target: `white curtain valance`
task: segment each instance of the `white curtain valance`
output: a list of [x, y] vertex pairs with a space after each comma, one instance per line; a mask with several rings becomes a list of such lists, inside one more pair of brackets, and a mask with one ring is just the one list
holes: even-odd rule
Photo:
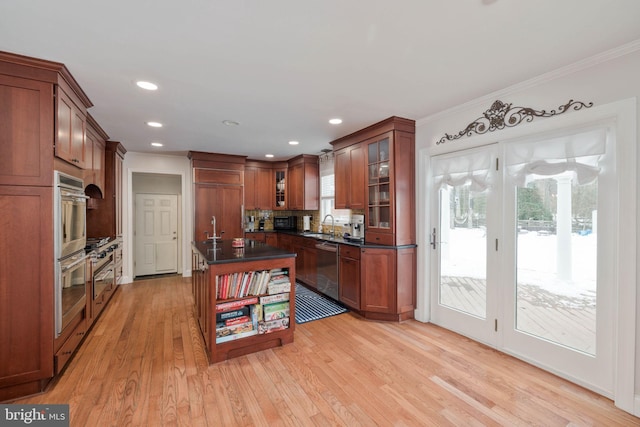
[[537, 176], [552, 176], [564, 174], [571, 174], [578, 184], [586, 184], [596, 179], [600, 171], [598, 164], [600, 157], [605, 154], [606, 146], [606, 129], [602, 128], [566, 136], [553, 138], [541, 141], [519, 142], [507, 144], [505, 150], [505, 162], [508, 175], [512, 177], [518, 186], [522, 187], [526, 186], [527, 182]]
[[492, 175], [490, 172], [492, 167], [493, 161], [492, 150], [481, 150], [477, 151], [468, 151], [461, 155], [451, 156], [440, 156], [431, 158], [431, 168], [435, 183], [439, 189], [447, 185], [452, 186], [460, 186], [470, 184], [471, 191], [480, 192], [490, 188]]

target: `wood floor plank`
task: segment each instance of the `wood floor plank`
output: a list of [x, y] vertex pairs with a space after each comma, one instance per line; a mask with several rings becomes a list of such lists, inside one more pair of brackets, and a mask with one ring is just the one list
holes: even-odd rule
[[[616, 408], [610, 400], [488, 347], [433, 325], [410, 320], [399, 324], [370, 321], [349, 313], [296, 326], [294, 343], [215, 364], [209, 365], [193, 308], [190, 281], [173, 277], [141, 281], [122, 286], [106, 308], [64, 373], [47, 393], [20, 400], [15, 403], [70, 403], [71, 426], [101, 425], [118, 426], [310, 426], [506, 426], [529, 425], [554, 426], [581, 425], [606, 426], [640, 426], [640, 420]], [[557, 316], [577, 316], [567, 311]]]

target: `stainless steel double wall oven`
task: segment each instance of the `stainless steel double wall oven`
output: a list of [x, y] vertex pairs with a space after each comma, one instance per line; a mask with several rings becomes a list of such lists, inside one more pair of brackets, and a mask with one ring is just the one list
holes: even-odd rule
[[86, 199], [83, 181], [55, 170], [54, 177], [54, 237], [56, 264], [55, 291], [55, 336], [58, 337], [73, 318], [86, 307], [86, 278], [87, 272], [85, 248], [86, 242]]

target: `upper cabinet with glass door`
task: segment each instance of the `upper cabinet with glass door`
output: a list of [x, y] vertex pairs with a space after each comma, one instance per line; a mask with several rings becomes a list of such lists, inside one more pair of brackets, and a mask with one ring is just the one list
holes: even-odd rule
[[387, 133], [380, 139], [367, 143], [368, 185], [368, 229], [375, 229], [379, 232], [391, 233], [391, 228], [393, 212], [391, 208], [391, 198], [392, 194], [390, 190], [391, 170], [392, 165], [389, 159], [389, 155], [391, 146], [392, 133]]
[[285, 168], [276, 168], [274, 171], [275, 180], [274, 178], [275, 189], [274, 198], [275, 204], [273, 208], [279, 210], [286, 209], [287, 207], [286, 188], [287, 190], [286, 181], [287, 170], [285, 166]]
[[[415, 121], [394, 116], [331, 142], [336, 156], [336, 206], [342, 208], [361, 209], [361, 196], [364, 192], [365, 236], [365, 243], [394, 246], [412, 245], [416, 242], [415, 205]], [[350, 152], [349, 162], [345, 153]]]

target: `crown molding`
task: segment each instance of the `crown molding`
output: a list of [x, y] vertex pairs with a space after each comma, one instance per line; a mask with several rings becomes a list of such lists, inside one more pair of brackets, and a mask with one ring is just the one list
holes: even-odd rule
[[574, 63], [521, 82], [453, 107], [425, 117], [416, 121], [416, 126], [420, 126], [439, 119], [446, 116], [478, 106], [484, 107], [497, 99], [503, 99], [509, 95], [529, 88], [538, 86], [542, 84], [595, 66], [640, 50], [640, 39], [631, 42], [584, 59]]

